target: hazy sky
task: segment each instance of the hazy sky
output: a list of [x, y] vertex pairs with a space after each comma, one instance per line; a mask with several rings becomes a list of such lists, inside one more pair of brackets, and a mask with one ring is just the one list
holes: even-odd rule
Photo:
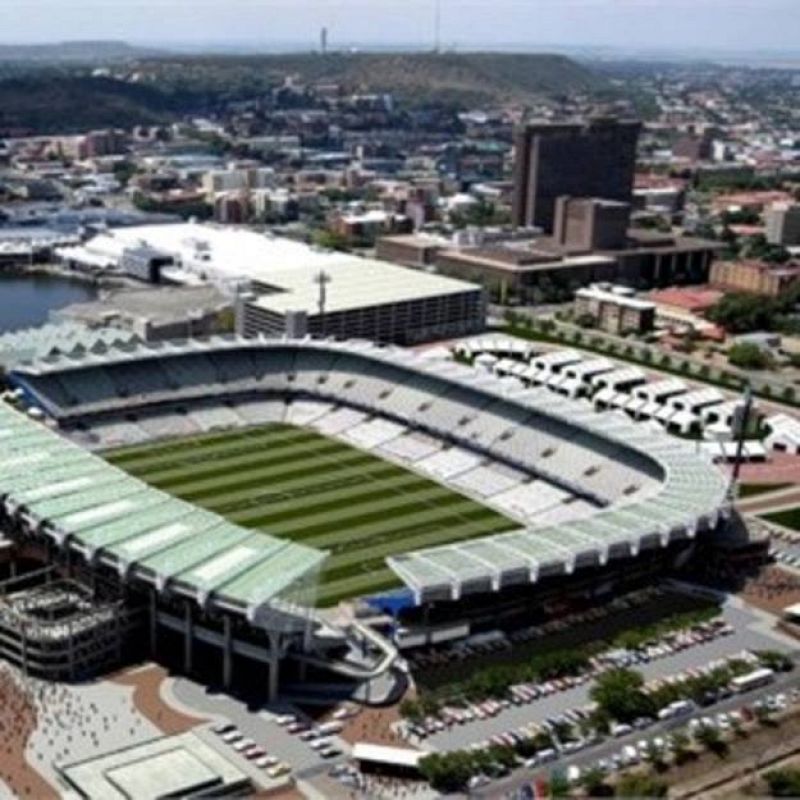
[[[116, 38], [138, 43], [238, 43], [252, 45], [316, 43], [320, 26], [327, 25], [331, 43], [428, 43], [433, 41], [435, 0], [0, 0], [0, 41], [7, 43], [42, 42], [81, 39]], [[800, 0], [440, 0], [442, 44], [462, 47], [511, 44], [607, 45], [629, 49], [643, 47], [728, 49], [735, 50], [800, 48]]]

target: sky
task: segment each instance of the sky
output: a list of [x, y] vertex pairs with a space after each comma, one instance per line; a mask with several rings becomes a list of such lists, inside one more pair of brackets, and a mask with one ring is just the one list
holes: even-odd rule
[[[138, 44], [239, 45], [252, 47], [315, 46], [322, 26], [328, 27], [331, 45], [433, 44], [436, 0], [0, 0], [0, 42], [8, 44], [38, 43], [70, 40], [119, 39]], [[603, 46], [627, 50], [658, 49], [751, 51], [756, 50], [792, 51], [800, 48], [800, 0], [441, 0], [441, 45], [463, 49], [526, 45], [534, 49], [552, 45], [564, 47]]]

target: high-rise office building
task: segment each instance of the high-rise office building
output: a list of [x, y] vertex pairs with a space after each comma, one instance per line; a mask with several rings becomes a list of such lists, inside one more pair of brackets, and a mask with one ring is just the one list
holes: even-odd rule
[[536, 226], [551, 234], [554, 226], [556, 199], [561, 196], [600, 198], [629, 203], [632, 198], [638, 138], [642, 124], [636, 121], [620, 121], [615, 118], [597, 117], [582, 123], [544, 124], [528, 124], [515, 133], [515, 149], [513, 221], [516, 226]]
[[775, 203], [764, 212], [766, 239], [771, 244], [789, 246], [795, 246], [800, 244], [800, 204], [794, 203]]

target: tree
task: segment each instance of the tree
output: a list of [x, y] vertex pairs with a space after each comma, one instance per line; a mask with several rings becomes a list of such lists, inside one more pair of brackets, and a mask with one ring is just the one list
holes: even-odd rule
[[620, 797], [639, 798], [652, 798], [665, 797], [669, 788], [667, 783], [651, 775], [640, 773], [630, 773], [621, 777], [617, 785], [616, 792], [616, 796]]
[[787, 262], [792, 257], [787, 249], [781, 245], [770, 244], [762, 233], [750, 238], [745, 248], [746, 257], [753, 259], [757, 259], [774, 264], [782, 264]]
[[667, 764], [665, 760], [663, 751], [653, 740], [650, 740], [644, 757], [657, 771], [661, 772], [667, 768]]
[[469, 754], [463, 751], [455, 751], [447, 753], [433, 753], [420, 760], [419, 768], [422, 775], [431, 785], [435, 789], [444, 793], [452, 793], [461, 791], [476, 772], [475, 762]]
[[695, 756], [690, 747], [690, 740], [686, 733], [682, 731], [675, 731], [671, 737], [671, 747], [676, 765], [681, 765]]
[[549, 782], [549, 795], [554, 798], [559, 797], [568, 797], [571, 792], [571, 786], [565, 775], [562, 771], [552, 772]]
[[592, 699], [597, 702], [599, 707], [613, 718], [626, 723], [631, 722], [637, 718], [654, 715], [656, 710], [653, 701], [642, 689], [644, 682], [643, 676], [638, 672], [627, 669], [615, 669], [607, 672], [599, 677], [590, 692]]
[[758, 723], [765, 727], [775, 727], [777, 723], [774, 718], [771, 710], [765, 704], [760, 704], [756, 706], [755, 712]]
[[751, 342], [738, 342], [731, 347], [728, 352], [728, 359], [729, 363], [742, 369], [755, 370], [760, 370], [768, 368], [772, 365], [772, 359], [769, 353], [758, 345]]
[[709, 725], [702, 725], [695, 735], [696, 740], [710, 751], [723, 758], [728, 752], [728, 745], [722, 737], [718, 729]]
[[727, 293], [707, 312], [708, 319], [722, 326], [727, 331], [733, 333], [742, 333], [760, 330], [771, 330], [776, 312], [775, 303], [768, 299], [749, 293]]
[[604, 773], [598, 767], [593, 767], [586, 770], [581, 777], [580, 783], [588, 796], [593, 797], [609, 797], [613, 795], [613, 789], [606, 781]]
[[113, 172], [115, 179], [119, 182], [122, 187], [126, 187], [131, 179], [137, 172], [136, 165], [126, 160], [116, 163], [113, 167]]
[[420, 704], [416, 700], [410, 699], [405, 699], [400, 703], [399, 710], [401, 716], [413, 722], [419, 722], [424, 718], [424, 714]]
[[761, 650], [756, 652], [757, 657], [763, 666], [778, 672], [787, 672], [793, 670], [794, 662], [790, 657], [780, 651], [772, 650]]
[[320, 247], [326, 249], [345, 252], [350, 249], [350, 243], [346, 236], [334, 231], [326, 230], [316, 232], [313, 238], [315, 244]]
[[778, 769], [765, 773], [764, 777], [772, 797], [786, 797], [791, 798], [800, 797], [800, 769], [793, 767], [785, 767], [787, 768]]

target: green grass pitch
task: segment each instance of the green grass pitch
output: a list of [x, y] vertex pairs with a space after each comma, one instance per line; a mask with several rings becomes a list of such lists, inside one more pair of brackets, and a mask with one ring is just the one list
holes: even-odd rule
[[412, 550], [514, 529], [515, 523], [489, 508], [417, 474], [311, 430], [280, 424], [129, 447], [104, 453], [105, 459], [157, 488], [212, 511], [237, 524], [331, 552], [321, 577], [317, 604], [330, 606], [342, 599], [371, 593], [398, 585], [397, 579], [385, 565], [384, 558]]

